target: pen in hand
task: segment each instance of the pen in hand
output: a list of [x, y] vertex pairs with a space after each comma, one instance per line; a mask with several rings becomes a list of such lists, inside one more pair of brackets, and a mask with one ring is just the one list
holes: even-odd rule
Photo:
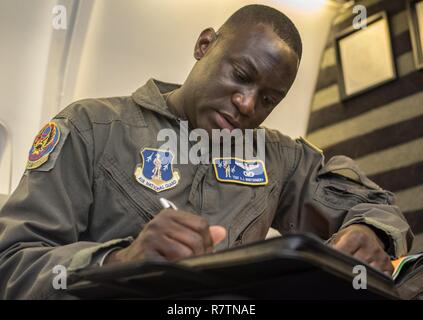
[[[216, 245], [226, 237], [226, 230], [224, 227], [215, 225], [217, 226], [210, 226], [209, 229], [210, 235], [212, 239], [214, 246]], [[164, 209], [168, 209], [171, 208], [175, 210], [178, 210], [177, 206], [172, 202], [162, 197], [159, 200], [161, 204]]]
[[161, 204], [164, 209], [172, 208], [172, 209], [176, 210], [178, 209], [174, 203], [166, 199], [161, 197], [159, 200]]

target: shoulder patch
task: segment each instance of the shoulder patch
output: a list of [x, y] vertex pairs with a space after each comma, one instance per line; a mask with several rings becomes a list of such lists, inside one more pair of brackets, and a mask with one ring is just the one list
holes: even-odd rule
[[[62, 146], [65, 138], [66, 138], [68, 131], [67, 129], [64, 133], [59, 127], [56, 122], [52, 121], [46, 124], [39, 132], [35, 138], [33, 143], [30, 149], [27, 162], [26, 169], [30, 170], [40, 168], [43, 164], [47, 163], [53, 151], [58, 149], [58, 146]], [[51, 170], [53, 166], [47, 166], [43, 171]]]
[[310, 147], [316, 151], [322, 154], [323, 154], [323, 150], [318, 147], [309, 141], [307, 139], [303, 137], [298, 137], [300, 138], [296, 139], [302, 142]]

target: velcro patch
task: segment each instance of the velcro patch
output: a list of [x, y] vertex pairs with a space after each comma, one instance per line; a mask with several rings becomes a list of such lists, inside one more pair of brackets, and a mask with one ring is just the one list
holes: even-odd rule
[[261, 160], [246, 160], [235, 158], [213, 158], [213, 164], [217, 180], [221, 182], [235, 183], [240, 184], [256, 186], [261, 185], [268, 185], [268, 178], [264, 162]]
[[173, 161], [174, 157], [172, 151], [150, 148], [145, 148], [140, 152], [142, 159], [142, 163], [137, 164], [134, 174], [137, 182], [157, 192], [159, 192], [170, 189], [176, 186], [180, 179], [180, 175], [178, 171], [173, 168]]
[[50, 155], [53, 151], [61, 139], [61, 132], [59, 128], [55, 122], [49, 122], [41, 129], [35, 138], [32, 146], [29, 152], [27, 164], [25, 169], [34, 169], [39, 167], [44, 164], [48, 160]]

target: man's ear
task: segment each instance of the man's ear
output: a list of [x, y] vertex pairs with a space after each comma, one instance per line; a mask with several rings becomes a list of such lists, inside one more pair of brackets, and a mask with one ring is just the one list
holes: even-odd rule
[[194, 53], [194, 57], [196, 60], [200, 60], [205, 54], [212, 44], [217, 38], [217, 34], [213, 28], [207, 28], [201, 32], [195, 46]]

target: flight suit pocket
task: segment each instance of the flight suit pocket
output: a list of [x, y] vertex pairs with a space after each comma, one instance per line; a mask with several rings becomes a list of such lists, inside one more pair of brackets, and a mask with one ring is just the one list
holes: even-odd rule
[[365, 187], [353, 182], [349, 182], [340, 178], [331, 178], [327, 179], [323, 179], [318, 182], [314, 196], [314, 200], [315, 200], [331, 208], [336, 209], [348, 210], [361, 203], [389, 204], [390, 200], [390, 196], [388, 192], [381, 190], [368, 189]]
[[124, 203], [131, 208], [132, 208], [147, 222], [149, 221], [162, 209], [158, 199], [147, 190], [144, 188], [138, 188], [135, 178], [130, 176], [119, 167], [117, 161], [111, 156], [106, 154], [102, 158], [99, 165], [100, 168], [105, 177], [106, 181], [111, 184], [118, 194], [119, 201]]
[[230, 229], [230, 246], [235, 246], [264, 239], [270, 227], [275, 211], [276, 213], [278, 195], [280, 190], [280, 185], [276, 182], [258, 189], [254, 198], [241, 212], [236, 218]]

